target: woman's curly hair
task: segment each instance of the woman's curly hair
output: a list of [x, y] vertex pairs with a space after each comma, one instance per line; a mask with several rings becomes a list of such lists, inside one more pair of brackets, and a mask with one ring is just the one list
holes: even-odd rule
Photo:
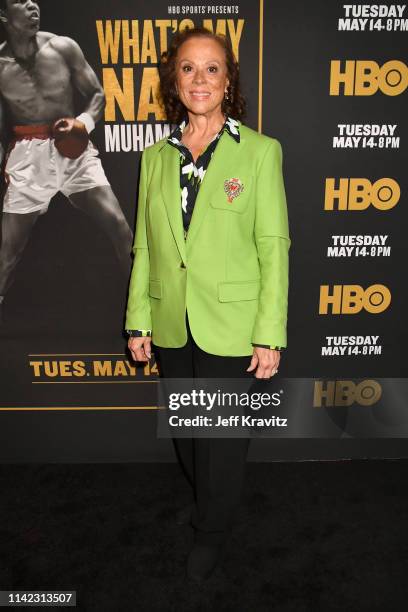
[[215, 34], [206, 28], [197, 26], [193, 28], [186, 28], [176, 33], [171, 40], [168, 50], [162, 53], [159, 65], [159, 73], [160, 81], [158, 95], [159, 100], [166, 113], [167, 119], [170, 123], [178, 124], [187, 116], [187, 109], [177, 95], [175, 86], [176, 80], [176, 62], [178, 50], [183, 43], [193, 37], [199, 37], [203, 36], [211, 38], [219, 43], [225, 52], [227, 71], [229, 82], [227, 90], [228, 99], [224, 98], [221, 108], [222, 112], [238, 120], [242, 120], [246, 113], [246, 102], [240, 90], [239, 65], [235, 58], [230, 40], [222, 34]]

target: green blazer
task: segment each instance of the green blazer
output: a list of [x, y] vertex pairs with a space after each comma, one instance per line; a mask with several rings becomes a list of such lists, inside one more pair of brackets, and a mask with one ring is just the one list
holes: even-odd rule
[[[152, 329], [152, 342], [158, 346], [176, 348], [184, 346], [187, 341], [185, 314], [187, 308], [191, 331], [195, 341], [205, 352], [222, 356], [244, 356], [253, 354], [252, 343], [286, 347], [289, 253], [290, 243], [286, 200], [282, 169], [282, 149], [279, 141], [257, 132], [239, 122], [240, 142], [235, 142], [226, 131], [221, 136], [198, 192], [186, 240], [183, 229], [179, 177], [179, 151], [162, 139], [144, 150], [142, 155], [136, 228], [133, 250], [135, 257], [132, 270], [126, 316], [126, 329]], [[243, 185], [243, 191], [229, 202], [223, 181], [237, 177]]]

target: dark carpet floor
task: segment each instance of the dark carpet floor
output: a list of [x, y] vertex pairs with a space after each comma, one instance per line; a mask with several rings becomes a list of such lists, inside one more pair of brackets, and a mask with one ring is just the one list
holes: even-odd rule
[[177, 464], [0, 465], [0, 590], [77, 590], [78, 609], [82, 611], [108, 612], [272, 612], [403, 612], [408, 609], [408, 486], [408, 459], [326, 462], [248, 464], [244, 498], [225, 552], [223, 563], [204, 586], [193, 586], [184, 579], [184, 562], [192, 541], [191, 527], [177, 527], [173, 521], [176, 510], [190, 501], [189, 491]]

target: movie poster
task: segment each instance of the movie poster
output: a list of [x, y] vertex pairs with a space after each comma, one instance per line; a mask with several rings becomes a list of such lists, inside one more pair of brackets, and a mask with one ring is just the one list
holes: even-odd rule
[[[353, 407], [369, 406], [367, 436], [375, 429], [380, 437], [396, 438], [405, 426], [392, 411], [393, 380], [408, 375], [405, 355], [407, 295], [404, 276], [407, 181], [404, 154], [407, 136], [405, 113], [408, 70], [405, 58], [407, 20], [405, 5], [344, 5], [339, 2], [224, 2], [174, 4], [157, 0], [146, 3], [133, 0], [41, 0], [25, 27], [39, 28], [38, 51], [32, 64], [0, 48], [0, 126], [2, 165], [2, 238], [0, 256], [0, 301], [1, 445], [7, 458], [21, 456], [13, 437], [18, 430], [22, 456], [29, 460], [41, 446], [43, 458], [75, 455], [71, 435], [83, 436], [78, 458], [104, 458], [114, 416], [118, 419], [112, 445], [117, 458], [126, 438], [128, 458], [158, 458], [155, 425], [157, 370], [153, 356], [149, 364], [134, 364], [127, 353], [124, 321], [136, 211], [140, 156], [145, 148], [170, 134], [171, 129], [157, 98], [158, 64], [174, 31], [199, 24], [226, 35], [231, 41], [240, 69], [248, 110], [245, 124], [281, 142], [291, 241], [288, 326], [288, 345], [280, 363], [280, 376], [298, 379], [297, 437], [310, 435], [315, 410], [325, 411], [327, 422], [316, 437], [353, 436]], [[260, 456], [299, 456], [306, 447], [264, 444]], [[75, 137], [59, 144], [69, 156], [56, 157], [57, 138], [73, 127]], [[88, 112], [95, 116], [95, 125], [85, 119], [86, 132], [68, 121]], [[328, 442], [322, 456], [346, 452]], [[42, 430], [38, 445], [29, 436]], [[359, 438], [354, 452], [365, 454]], [[55, 433], [59, 442], [54, 449], [50, 441]]]
[[[242, 2], [233, 4], [222, 2], [216, 5], [173, 5], [157, 0], [149, 3], [106, 0], [93, 3], [43, 0], [33, 15], [33, 24], [39, 24], [40, 46], [34, 71], [11, 58], [0, 59], [0, 80], [6, 185], [3, 200], [3, 234], [0, 271], [1, 329], [1, 367], [4, 379], [0, 401], [4, 407], [143, 407], [155, 401], [152, 392], [157, 374], [154, 359], [147, 365], [131, 363], [127, 352], [124, 320], [137, 201], [139, 162], [143, 149], [170, 134], [171, 128], [158, 101], [158, 63], [174, 31], [200, 24], [230, 37], [236, 57], [242, 64], [244, 90], [248, 98], [248, 123], [256, 130], [261, 119], [261, 78], [253, 66], [259, 64], [260, 6]], [[78, 116], [91, 108], [97, 118], [84, 153], [76, 160], [56, 154], [55, 120]]]

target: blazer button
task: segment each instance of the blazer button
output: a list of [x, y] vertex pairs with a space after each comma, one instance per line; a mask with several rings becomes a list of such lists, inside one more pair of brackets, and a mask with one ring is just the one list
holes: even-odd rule
[[181, 262], [180, 264], [180, 268], [184, 269], [185, 268], [187, 267], [185, 266], [184, 262]]

